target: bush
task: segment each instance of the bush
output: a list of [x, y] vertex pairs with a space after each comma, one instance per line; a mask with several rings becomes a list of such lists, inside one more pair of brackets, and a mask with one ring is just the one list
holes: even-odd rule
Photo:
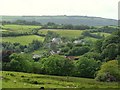
[[96, 80], [101, 81], [120, 81], [120, 74], [118, 66], [118, 61], [116, 60], [111, 60], [113, 61], [109, 61], [105, 63], [101, 66], [101, 68], [98, 72], [96, 78]]

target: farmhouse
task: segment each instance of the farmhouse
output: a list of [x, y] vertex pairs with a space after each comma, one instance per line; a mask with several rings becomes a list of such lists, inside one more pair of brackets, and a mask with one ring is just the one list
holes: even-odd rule
[[62, 42], [61, 38], [53, 38], [51, 42], [55, 44], [59, 44], [62, 43]]
[[61, 52], [59, 51], [55, 51], [51, 50], [50, 53], [52, 55], [59, 54]]
[[79, 58], [80, 57], [72, 56], [66, 56], [64, 57], [70, 60], [78, 60]]
[[38, 61], [41, 57], [41, 55], [33, 54], [33, 57], [32, 58], [36, 61]]
[[85, 44], [85, 41], [81, 39], [82, 40], [76, 40], [72, 42], [75, 44]]

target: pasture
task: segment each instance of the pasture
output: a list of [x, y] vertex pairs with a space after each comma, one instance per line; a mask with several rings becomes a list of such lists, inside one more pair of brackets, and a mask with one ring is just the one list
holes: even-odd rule
[[24, 30], [37, 28], [41, 28], [41, 26], [37, 26], [29, 25], [17, 25], [9, 24], [11, 25], [5, 25], [1, 27], [5, 29], [6, 29], [10, 28], [8, 29], [15, 30]]
[[2, 28], [5, 32], [6, 29], [8, 32], [18, 32], [19, 33], [30, 32], [31, 30], [41, 28], [41, 26], [37, 26], [29, 25], [17, 25], [11, 24], [9, 25], [3, 25]]
[[39, 33], [42, 34], [47, 34], [48, 31], [52, 31], [55, 32], [61, 36], [71, 38], [79, 37], [83, 31], [86, 31], [84, 30], [72, 30], [58, 29], [43, 29], [39, 30]]
[[34, 40], [44, 41], [44, 37], [39, 36], [35, 35], [27, 35], [29, 36], [24, 36], [10, 37], [4, 37], [2, 38], [2, 42], [9, 42], [13, 43], [17, 42], [23, 45], [27, 45], [33, 41]]
[[118, 83], [116, 82], [100, 82], [96, 81], [93, 79], [82, 78], [74, 77], [57, 76], [48, 75], [34, 74], [29, 73], [13, 72], [3, 71], [2, 74], [3, 75], [2, 79], [3, 77], [2, 81], [3, 79], [2, 86], [4, 88], [38, 88], [42, 87], [49, 88], [118, 88]]

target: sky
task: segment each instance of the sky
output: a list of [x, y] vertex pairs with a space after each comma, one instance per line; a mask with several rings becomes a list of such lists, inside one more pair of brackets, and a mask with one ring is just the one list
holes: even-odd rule
[[36, 16], [49, 15], [71, 15], [88, 16], [92, 16], [101, 17], [105, 18], [118, 19], [118, 3], [120, 0], [0, 0], [0, 15], [20, 15], [18, 16], [25, 15], [29, 16], [28, 15], [32, 16], [32, 15]]

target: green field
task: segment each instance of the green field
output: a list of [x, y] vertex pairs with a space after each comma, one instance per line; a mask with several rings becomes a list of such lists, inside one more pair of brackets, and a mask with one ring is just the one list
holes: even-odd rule
[[33, 40], [37, 40], [42, 41], [44, 40], [44, 37], [42, 37], [35, 35], [27, 35], [29, 36], [24, 36], [10, 37], [4, 37], [2, 38], [2, 42], [9, 42], [13, 43], [17, 42], [22, 44], [23, 45], [27, 45], [33, 41]]
[[118, 88], [118, 83], [114, 82], [98, 82], [93, 79], [80, 78], [74, 77], [57, 76], [44, 75], [38, 74], [23, 73], [19, 72], [11, 72], [5, 71], [1, 74], [3, 75], [3, 80], [2, 84], [3, 88], [38, 88], [42, 87], [49, 88]]
[[21, 32], [21, 33], [25, 32], [29, 32], [34, 29], [41, 28], [41, 26], [37, 26], [29, 25], [15, 25], [11, 24], [13, 25], [6, 25], [2, 26], [3, 30], [2, 31], [4, 30], [5, 32], [5, 30], [9, 32]]
[[65, 37], [76, 38], [74, 37], [79, 37], [83, 31], [86, 31], [84, 30], [71, 30], [57, 29], [58, 30], [54, 29], [43, 29], [38, 31], [40, 32], [38, 33], [43, 34], [47, 34], [48, 31], [52, 31], [55, 32], [60, 35]]
[[11, 24], [13, 25], [6, 25], [2, 26], [3, 28], [8, 29], [8, 28], [14, 30], [23, 30], [24, 28], [24, 30], [37, 28], [41, 28], [41, 26], [37, 26], [29, 25], [15, 25]]

